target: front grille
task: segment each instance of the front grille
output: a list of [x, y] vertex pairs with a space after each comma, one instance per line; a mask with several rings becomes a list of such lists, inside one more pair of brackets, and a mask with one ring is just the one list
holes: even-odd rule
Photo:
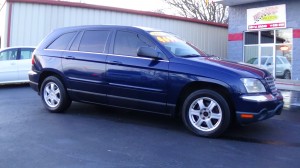
[[276, 95], [277, 93], [277, 89], [275, 85], [275, 81], [273, 77], [271, 76], [267, 77], [265, 79], [270, 90], [273, 95]]

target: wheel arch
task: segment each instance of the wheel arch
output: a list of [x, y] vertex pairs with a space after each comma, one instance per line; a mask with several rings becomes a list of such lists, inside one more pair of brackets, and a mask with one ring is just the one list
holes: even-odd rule
[[46, 78], [50, 76], [54, 76], [58, 78], [63, 84], [66, 90], [66, 83], [64, 79], [62, 74], [59, 72], [55, 70], [50, 69], [46, 69], [42, 72], [41, 72], [38, 83], [38, 93], [39, 93], [43, 82]]
[[[182, 106], [184, 101], [187, 97], [189, 95], [193, 92], [197, 90], [206, 89], [214, 91], [218, 93], [222, 96], [224, 97], [224, 98], [227, 102], [229, 106], [230, 110], [232, 114], [235, 110], [234, 102], [231, 95], [232, 90], [231, 92], [230, 86], [225, 83], [218, 82], [204, 81], [193, 81], [195, 82], [188, 83], [181, 91], [177, 100], [176, 104], [175, 115], [177, 116], [181, 115], [182, 111], [181, 112]], [[235, 116], [236, 115], [231, 115], [231, 116]]]
[[290, 69], [285, 69], [283, 73], [283, 76], [282, 76], [284, 79], [287, 72], [289, 75], [288, 77], [290, 77], [285, 79], [291, 79], [291, 73]]

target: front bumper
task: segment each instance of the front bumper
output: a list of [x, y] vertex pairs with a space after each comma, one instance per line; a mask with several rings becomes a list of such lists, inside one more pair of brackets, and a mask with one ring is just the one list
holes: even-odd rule
[[240, 97], [243, 99], [243, 104], [247, 104], [248, 108], [249, 106], [250, 111], [236, 111], [236, 116], [238, 123], [242, 125], [251, 123], [267, 119], [272, 117], [275, 115], [280, 115], [282, 111], [284, 104], [282, 95], [279, 92], [277, 96], [269, 95], [265, 95], [266, 99], [265, 99], [260, 96], [257, 96], [261, 99], [253, 99], [249, 98], [249, 96], [244, 97]]

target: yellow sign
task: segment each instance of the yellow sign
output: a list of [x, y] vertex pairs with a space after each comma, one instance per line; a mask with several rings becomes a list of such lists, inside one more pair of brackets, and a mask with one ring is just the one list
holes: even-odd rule
[[151, 32], [150, 34], [156, 38], [159, 42], [163, 43], [167, 43], [180, 41], [179, 39], [173, 36], [172, 36], [169, 34], [162, 32]]

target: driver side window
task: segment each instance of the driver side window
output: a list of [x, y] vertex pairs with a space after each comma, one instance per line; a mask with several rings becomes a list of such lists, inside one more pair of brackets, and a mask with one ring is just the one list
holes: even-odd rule
[[137, 56], [137, 52], [138, 48], [144, 46], [149, 47], [153, 47], [154, 45], [147, 39], [143, 36], [136, 33], [122, 31], [118, 31], [116, 35], [114, 49], [114, 54], [123, 55], [133, 56]]

